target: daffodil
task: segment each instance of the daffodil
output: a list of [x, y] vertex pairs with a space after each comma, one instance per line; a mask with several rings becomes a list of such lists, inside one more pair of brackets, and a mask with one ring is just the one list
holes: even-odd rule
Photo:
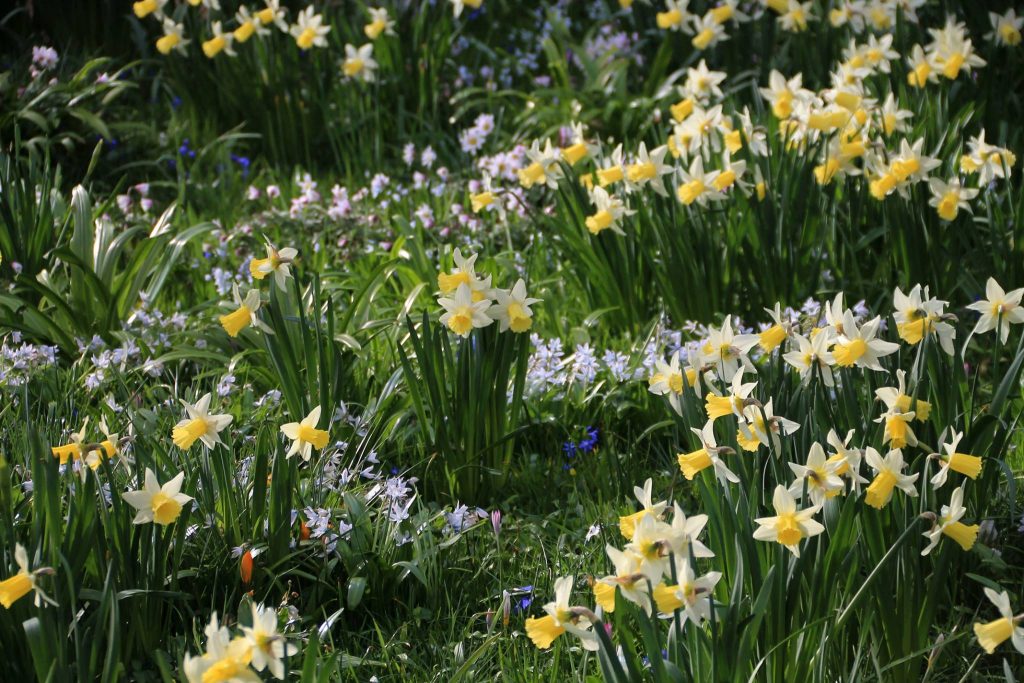
[[632, 538], [626, 546], [626, 551], [634, 554], [640, 559], [640, 571], [645, 574], [652, 583], [657, 583], [669, 568], [670, 538], [673, 532], [671, 527], [663, 521], [649, 515], [641, 518], [637, 524]]
[[969, 75], [973, 70], [986, 65], [985, 60], [975, 53], [971, 40], [966, 37], [966, 30], [963, 24], [955, 22], [953, 18], [949, 17], [945, 26], [941, 29], [928, 29], [933, 38], [930, 48], [931, 53], [941, 75], [950, 80], [955, 80], [962, 71]]
[[211, 27], [213, 36], [202, 43], [202, 51], [206, 57], [212, 59], [222, 52], [230, 56], [237, 56], [233, 49], [233, 43], [235, 39], [232, 33], [223, 31], [221, 21], [213, 21]]
[[738, 419], [742, 418], [744, 410], [748, 404], [748, 399], [751, 393], [756, 386], [758, 382], [743, 383], [744, 368], [742, 366], [733, 377], [730, 386], [730, 392], [726, 395], [720, 395], [716, 392], [707, 394], [705, 406], [709, 421], [713, 422], [720, 417], [731, 415]]
[[184, 505], [193, 498], [180, 492], [185, 476], [183, 471], [161, 486], [154, 472], [147, 467], [144, 478], [144, 488], [139, 491], [130, 491], [122, 494], [122, 498], [137, 511], [133, 524], [155, 523], [165, 526], [171, 524], [177, 520], [181, 513]]
[[668, 149], [663, 145], [648, 152], [645, 143], [641, 142], [634, 163], [628, 165], [626, 169], [627, 188], [634, 192], [648, 184], [660, 196], [669, 196], [662, 180], [663, 176], [673, 173], [674, 167], [663, 162]]
[[280, 8], [280, 0], [265, 0], [265, 4], [264, 8], [256, 12], [255, 16], [263, 26], [276, 25], [283, 33], [288, 33], [290, 29], [285, 19], [287, 8]]
[[634, 494], [641, 506], [641, 510], [630, 515], [620, 516], [619, 521], [620, 532], [628, 540], [632, 539], [637, 522], [648, 514], [660, 518], [667, 507], [667, 502], [663, 501], [655, 503], [652, 498], [652, 478], [647, 478], [643, 487], [634, 486]]
[[526, 190], [536, 185], [544, 185], [551, 189], [556, 189], [558, 185], [558, 180], [563, 177], [563, 171], [559, 163], [562, 157], [561, 150], [553, 147], [549, 138], [542, 149], [538, 140], [534, 140], [526, 154], [530, 162], [525, 168], [521, 168], [517, 172], [520, 183]]
[[505, 204], [502, 200], [493, 184], [492, 178], [489, 174], [485, 173], [480, 183], [479, 191], [471, 195], [471, 207], [474, 213], [479, 213], [483, 211], [497, 211], [500, 220], [504, 221], [506, 217], [506, 211]]
[[66, 465], [70, 459], [77, 460], [81, 458], [83, 453], [83, 445], [89, 418], [87, 417], [78, 433], [70, 433], [70, 442], [61, 446], [51, 448], [52, 456], [59, 458], [60, 465]]
[[183, 669], [189, 683], [260, 683], [261, 677], [249, 667], [254, 657], [254, 648], [249, 639], [243, 636], [232, 638], [227, 628], [219, 626], [216, 612], [205, 630], [207, 638], [206, 646], [207, 650], [202, 656], [196, 657], [186, 654], [183, 664]]
[[135, 16], [140, 19], [152, 14], [160, 20], [163, 16], [163, 9], [168, 0], [137, 0], [132, 6]]
[[943, 437], [941, 445], [942, 453], [936, 453], [931, 456], [939, 461], [939, 471], [929, 480], [934, 488], [938, 489], [946, 483], [949, 471], [957, 472], [975, 480], [979, 475], [983, 466], [982, 458], [974, 455], [957, 452], [957, 447], [963, 436], [962, 432], [952, 431], [952, 438], [947, 442]]
[[329, 438], [329, 432], [317, 428], [321, 414], [321, 406], [317, 405], [308, 415], [299, 422], [288, 423], [281, 426], [280, 431], [293, 442], [285, 457], [289, 458], [296, 454], [300, 455], [304, 461], [308, 462], [311, 457], [311, 452], [314, 447], [318, 450], [323, 450], [327, 445]]
[[262, 280], [269, 274], [273, 273], [276, 285], [280, 290], [285, 288], [287, 279], [290, 275], [290, 266], [297, 257], [297, 249], [287, 247], [279, 250], [267, 240], [266, 247], [266, 257], [260, 259], [254, 258], [250, 261], [249, 268], [251, 276], [255, 279]]
[[119, 453], [119, 435], [115, 433], [110, 433], [109, 429], [104, 418], [100, 418], [100, 430], [104, 435], [104, 440], [99, 443], [94, 445], [85, 456], [85, 463], [93, 470], [97, 470], [100, 466], [104, 457], [108, 459], [112, 458]]
[[910, 86], [917, 88], [924, 88], [928, 82], [936, 82], [938, 78], [934, 57], [930, 54], [926, 53], [920, 45], [915, 45], [906, 59], [909, 69], [907, 76], [907, 81]]
[[573, 583], [573, 576], [561, 577], [555, 581], [555, 600], [544, 605], [546, 616], [539, 618], [528, 618], [524, 624], [527, 635], [537, 648], [547, 649], [558, 637], [567, 632], [580, 638], [582, 646], [587, 650], [596, 651], [598, 647], [597, 635], [591, 630], [591, 620], [569, 606]]
[[760, 93], [769, 103], [776, 118], [781, 119], [788, 119], [793, 113], [797, 102], [807, 101], [813, 94], [802, 87], [802, 74], [798, 74], [787, 80], [778, 70], [772, 70], [769, 75], [769, 84], [767, 88], [759, 88]]
[[342, 67], [343, 74], [348, 78], [361, 80], [365, 82], [372, 82], [375, 78], [375, 71], [378, 65], [373, 58], [373, 43], [368, 43], [356, 49], [352, 44], [345, 44], [345, 57]]
[[659, 612], [665, 615], [671, 615], [680, 609], [682, 624], [688, 620], [698, 625], [710, 619], [713, 606], [713, 590], [723, 575], [716, 571], [709, 572], [703, 576], [697, 577], [691, 565], [688, 557], [676, 557], [676, 570], [677, 584], [660, 584], [654, 588], [653, 594]]
[[691, 45], [697, 50], [702, 51], [728, 39], [725, 29], [723, 24], [717, 21], [712, 13], [708, 13], [703, 16], [698, 18], [694, 17], [692, 21], [693, 26], [692, 31], [694, 35], [691, 41]]
[[240, 5], [236, 13], [236, 20], [238, 24], [232, 35], [237, 43], [244, 43], [250, 39], [253, 35], [262, 36], [270, 35], [270, 30], [264, 27], [260, 19], [255, 15], [251, 14], [248, 8], [244, 5]]
[[998, 593], [989, 587], [985, 587], [984, 592], [986, 596], [996, 607], [1000, 614], [1000, 618], [986, 623], [974, 623], [973, 629], [979, 643], [988, 654], [992, 654], [998, 646], [1009, 639], [1017, 651], [1024, 654], [1024, 614], [1014, 616], [1012, 610], [1008, 593], [1004, 591]]
[[954, 221], [961, 209], [971, 212], [970, 200], [977, 196], [979, 190], [970, 188], [963, 188], [957, 178], [951, 179], [948, 183], [936, 178], [931, 178], [928, 182], [931, 197], [928, 202], [930, 206], [934, 207], [940, 218], [945, 221]]
[[269, 670], [272, 676], [280, 680], [285, 680], [284, 658], [296, 655], [299, 649], [293, 644], [286, 644], [284, 636], [277, 632], [278, 620], [276, 612], [272, 609], [251, 603], [251, 626], [241, 628], [251, 647], [251, 667], [257, 671]]
[[681, 31], [686, 29], [686, 25], [690, 15], [688, 10], [689, 0], [665, 0], [665, 11], [657, 13], [656, 18], [656, 23], [658, 27], [664, 30]]
[[883, 437], [883, 444], [888, 444], [890, 448], [899, 449], [916, 446], [919, 442], [910, 424], [915, 417], [914, 411], [902, 412], [897, 408], [891, 408], [873, 421], [884, 424]]
[[861, 484], [867, 483], [867, 479], [860, 475], [859, 471], [863, 453], [861, 449], [849, 446], [855, 431], [851, 429], [842, 440], [834, 429], [830, 429], [825, 441], [836, 451], [830, 455], [828, 462], [833, 463], [835, 467], [834, 473], [849, 480], [855, 491], [859, 491]]
[[775, 542], [784, 546], [796, 556], [800, 557], [800, 543], [805, 539], [822, 533], [826, 528], [812, 517], [821, 509], [818, 504], [801, 510], [797, 508], [796, 501], [785, 486], [778, 484], [773, 492], [773, 506], [777, 516], [757, 518], [753, 520], [760, 526], [753, 532], [753, 538], [760, 541]]
[[986, 298], [968, 305], [969, 309], [978, 312], [980, 316], [971, 334], [981, 334], [998, 329], [999, 340], [1004, 345], [1008, 340], [1011, 324], [1018, 324], [1024, 322], [1024, 309], [1021, 305], [1021, 300], [1024, 293], [1024, 288], [1019, 288], [1006, 293], [993, 277], [986, 281]]
[[474, 300], [473, 293], [469, 286], [464, 283], [460, 283], [452, 298], [442, 297], [438, 299], [438, 303], [444, 308], [445, 312], [440, 318], [441, 324], [445, 325], [453, 332], [462, 337], [468, 337], [474, 328], [488, 327], [494, 320], [486, 314], [492, 303], [490, 299]]
[[644, 571], [643, 558], [631, 552], [621, 550], [609, 544], [606, 548], [606, 553], [614, 566], [614, 573], [597, 580], [594, 589], [597, 604], [607, 613], [614, 612], [616, 589], [628, 600], [641, 607], [649, 615], [653, 612], [653, 606], [649, 591], [651, 579]]
[[837, 337], [831, 352], [836, 364], [842, 367], [856, 366], [876, 371], [885, 371], [877, 359], [899, 351], [899, 344], [882, 340], [876, 337], [881, 320], [878, 316], [858, 328], [852, 311], [846, 310], [843, 315], [842, 333]]
[[774, 415], [773, 408], [773, 399], [769, 399], [764, 405], [749, 405], [744, 408], [743, 417], [739, 422], [737, 441], [743, 450], [754, 452], [761, 446], [772, 446], [777, 452], [781, 450], [781, 435], [789, 435], [795, 432], [800, 428], [800, 424], [781, 416]]
[[499, 331], [503, 332], [510, 330], [515, 333], [525, 332], [531, 328], [533, 314], [531, 306], [542, 299], [528, 297], [524, 280], [520, 278], [510, 291], [499, 289], [494, 290], [495, 302], [487, 311], [487, 315], [493, 320], [499, 322]]
[[945, 320], [948, 316], [944, 313], [947, 302], [929, 297], [929, 290], [917, 284], [908, 294], [904, 294], [898, 286], [894, 293], [894, 316], [900, 338], [914, 346], [925, 338], [934, 335], [938, 337], [940, 347], [950, 356], [954, 354], [953, 346], [956, 330]]
[[785, 10], [777, 19], [780, 27], [787, 31], [794, 32], [802, 32], [807, 30], [808, 26], [808, 22], [817, 20], [812, 11], [813, 2], [809, 0], [806, 2], [800, 2], [797, 0], [789, 0]]
[[708, 521], [708, 516], [704, 514], [694, 515], [687, 517], [676, 501], [673, 505], [673, 515], [666, 540], [672, 553], [678, 558], [682, 557], [689, 558], [691, 555], [696, 558], [710, 558], [716, 555], [698, 539]]
[[812, 335], [810, 339], [800, 334], [794, 334], [793, 339], [798, 347], [788, 352], [783, 355], [784, 360], [799, 371], [802, 381], [807, 382], [816, 374], [820, 374], [821, 379], [827, 387], [834, 387], [832, 368], [836, 361], [832, 353], [828, 350], [832, 343], [832, 335], [831, 330], [825, 328], [820, 334]]
[[770, 353], [780, 346], [789, 336], [792, 329], [792, 325], [790, 321], [784, 321], [782, 317], [781, 304], [776, 302], [774, 309], [764, 309], [772, 319], [772, 324], [758, 334], [758, 346], [766, 353]]
[[713, 71], [707, 67], [706, 60], [702, 59], [696, 67], [688, 67], [687, 76], [683, 86], [679, 89], [681, 94], [690, 102], [690, 109], [676, 119], [680, 121], [684, 120], [692, 110], [693, 101], [699, 102], [704, 105], [708, 104], [711, 100], [720, 101], [724, 96], [720, 86], [726, 79], [727, 75], [725, 72]]
[[15, 574], [0, 582], [0, 605], [9, 610], [13, 604], [31, 592], [35, 591], [35, 603], [38, 608], [44, 600], [48, 600], [40, 587], [36, 583], [37, 575], [52, 573], [52, 569], [44, 568], [30, 569], [28, 554], [24, 546], [16, 542], [14, 552], [14, 557], [18, 570]]
[[921, 399], [916, 399], [907, 394], [906, 381], [906, 372], [901, 369], [896, 371], [898, 387], [883, 387], [875, 390], [876, 397], [884, 403], [888, 411], [899, 413], [913, 413], [913, 418], [921, 422], [927, 421], [930, 414], [931, 404]]
[[575, 166], [578, 162], [587, 157], [596, 154], [600, 148], [597, 145], [589, 143], [585, 137], [582, 124], [578, 122], [573, 122], [569, 127], [570, 132], [569, 145], [560, 149], [561, 157], [571, 166]]
[[469, 7], [473, 9], [478, 9], [481, 7], [483, 0], [448, 0], [453, 6], [454, 17], [459, 18], [465, 7]]
[[1011, 8], [1003, 14], [998, 14], [994, 12], [989, 12], [989, 17], [993, 30], [984, 37], [1000, 46], [1015, 47], [1020, 45], [1024, 28], [1024, 16], [1018, 17], [1015, 8]]
[[701, 447], [691, 452], [678, 454], [677, 459], [680, 469], [686, 479], [692, 481], [695, 476], [708, 467], [712, 467], [716, 477], [723, 485], [727, 481], [739, 484], [739, 477], [730, 470], [721, 459], [719, 454], [729, 453], [733, 452], [731, 448], [717, 446], [713, 430], [713, 423], [709, 420], [702, 429], [690, 428], [698, 438]]
[[250, 288], [243, 299], [236, 283], [233, 287], [233, 297], [237, 307], [233, 312], [220, 316], [219, 321], [228, 335], [234, 338], [245, 328], [251, 325], [268, 334], [273, 334], [273, 330], [260, 320], [257, 313], [261, 305], [260, 289]]
[[596, 211], [585, 219], [585, 226], [592, 235], [597, 235], [608, 228], [618, 235], [626, 235], [620, 225], [621, 219], [625, 216], [632, 215], [632, 211], [628, 209], [620, 199], [610, 194], [599, 185], [590, 190], [589, 195], [595, 206]]
[[396, 35], [394, 29], [395, 22], [389, 16], [387, 8], [368, 8], [367, 10], [370, 15], [370, 22], [364, 28], [365, 35], [371, 40], [375, 40], [382, 34], [392, 36]]
[[218, 434], [232, 422], [233, 416], [229, 414], [211, 415], [209, 409], [212, 397], [212, 393], [207, 393], [194, 405], [190, 404], [183, 400], [181, 402], [186, 412], [186, 416], [174, 427], [172, 437], [175, 445], [184, 450], [188, 450], [197, 440], [201, 440], [208, 448], [212, 449], [222, 442]]
[[989, 144], [985, 140], [985, 132], [983, 128], [978, 136], [971, 138], [968, 142], [969, 152], [962, 156], [960, 165], [962, 173], [977, 174], [980, 187], [986, 185], [996, 178], [1007, 179], [1011, 177], [1016, 158], [1012, 151]]
[[290, 27], [289, 32], [295, 40], [298, 47], [303, 50], [308, 50], [314, 47], [328, 47], [326, 36], [332, 27], [324, 25], [322, 16], [316, 13], [314, 7], [310, 5], [300, 12], [297, 18], [296, 24]]
[[654, 371], [648, 379], [648, 389], [650, 393], [668, 397], [670, 404], [677, 414], [682, 414], [682, 394], [686, 385], [694, 387], [699, 386], [696, 370], [692, 370], [692, 380], [690, 370], [680, 369], [679, 351], [675, 351], [667, 364], [660, 358], [656, 358]]
[[812, 503], [822, 506], [826, 499], [836, 496], [844, 489], [843, 481], [837, 473], [839, 462], [828, 459], [823, 448], [818, 442], [814, 442], [811, 447], [805, 465], [794, 463], [788, 463], [796, 478], [789, 488], [790, 494], [796, 499], [800, 499], [803, 495], [805, 488]]
[[875, 449], [868, 447], [865, 451], [865, 459], [868, 464], [875, 472], [875, 477], [866, 490], [865, 502], [876, 509], [880, 509], [886, 506], [891, 500], [895, 489], [898, 488], [910, 497], [916, 497], [917, 493], [913, 485], [919, 476], [919, 472], [909, 476], [902, 473], [904, 462], [902, 452], [898, 447], [889, 451], [884, 458]]
[[967, 511], [963, 504], [963, 487], [961, 486], [953, 491], [949, 504], [942, 506], [940, 514], [936, 518], [930, 530], [921, 534], [930, 541], [921, 553], [922, 556], [928, 555], [938, 544], [943, 535], [952, 539], [965, 551], [971, 550], [976, 540], [980, 525], [967, 525], [959, 521]]
[[726, 316], [720, 328], [708, 326], [709, 336], [700, 349], [703, 364], [712, 365], [721, 379], [726, 382], [731, 382], [734, 376], [741, 366], [753, 371], [754, 369], [747, 356], [749, 352], [759, 341], [759, 337], [754, 334], [736, 334], [733, 329], [731, 316]]
[[174, 22], [170, 17], [164, 17], [162, 25], [163, 29], [163, 36], [156, 41], [156, 47], [159, 52], [164, 55], [169, 55], [174, 49], [183, 54], [187, 52], [186, 47], [191, 41], [184, 37], [184, 28], [182, 24]]

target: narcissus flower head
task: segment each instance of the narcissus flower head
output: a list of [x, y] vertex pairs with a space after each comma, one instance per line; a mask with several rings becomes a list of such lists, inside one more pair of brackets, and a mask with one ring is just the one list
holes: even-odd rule
[[787, 488], [780, 484], [776, 488], [773, 494], [773, 505], [777, 516], [754, 519], [759, 525], [752, 535], [756, 540], [776, 542], [786, 547], [796, 556], [800, 556], [800, 544], [802, 540], [824, 532], [824, 526], [812, 518], [821, 508], [817, 505], [801, 510], [797, 509], [796, 501]]
[[185, 504], [191, 501], [191, 497], [180, 492], [185, 476], [183, 471], [161, 486], [157, 479], [156, 474], [147, 467], [144, 479], [144, 488], [139, 491], [132, 491], [122, 494], [122, 498], [138, 511], [132, 523], [139, 524], [154, 522], [166, 526], [177, 520]]
[[321, 406], [317, 405], [308, 415], [299, 422], [285, 424], [280, 427], [280, 431], [293, 442], [285, 457], [290, 457], [296, 454], [300, 455], [304, 461], [308, 462], [311, 457], [311, 452], [314, 447], [318, 450], [322, 450], [327, 446], [329, 439], [329, 432], [317, 428], [321, 414]]

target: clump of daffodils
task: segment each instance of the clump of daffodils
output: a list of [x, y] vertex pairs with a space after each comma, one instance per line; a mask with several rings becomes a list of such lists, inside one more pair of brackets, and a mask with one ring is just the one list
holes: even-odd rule
[[294, 645], [286, 642], [285, 637], [278, 632], [279, 617], [276, 611], [254, 603], [251, 608], [251, 626], [241, 626], [241, 632], [233, 636], [227, 626], [221, 626], [215, 612], [204, 631], [206, 638], [206, 651], [197, 657], [186, 653], [183, 669], [189, 683], [206, 683], [210, 681], [261, 681], [258, 672], [267, 671], [278, 680], [285, 680], [287, 658], [295, 655], [299, 649]]
[[520, 278], [510, 290], [491, 287], [491, 276], [482, 277], [475, 272], [476, 253], [465, 257], [457, 247], [454, 251], [454, 266], [451, 271], [438, 273], [439, 298], [438, 302], [444, 310], [439, 321], [460, 337], [468, 337], [473, 329], [486, 327], [497, 322], [501, 332], [523, 333], [531, 329], [533, 313], [531, 306], [542, 300], [528, 296], [525, 281]]

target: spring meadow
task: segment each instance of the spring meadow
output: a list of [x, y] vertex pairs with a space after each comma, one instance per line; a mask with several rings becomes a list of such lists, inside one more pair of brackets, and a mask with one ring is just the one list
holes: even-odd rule
[[912, 0], [194, 0], [17, 0], [0, 19], [0, 680], [185, 682], [330, 681], [710, 682], [1024, 681], [1024, 168], [1024, 11], [1013, 3]]

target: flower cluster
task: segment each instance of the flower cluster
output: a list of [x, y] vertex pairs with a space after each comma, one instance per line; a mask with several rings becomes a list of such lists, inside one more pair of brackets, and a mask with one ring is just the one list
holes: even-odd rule
[[287, 642], [285, 638], [278, 630], [279, 620], [278, 614], [272, 609], [253, 603], [251, 609], [251, 625], [242, 627], [237, 635], [233, 636], [228, 628], [219, 624], [216, 612], [204, 631], [206, 638], [206, 651], [198, 656], [186, 655], [183, 669], [189, 683], [197, 683], [215, 680], [230, 681], [261, 681], [257, 673], [266, 670], [276, 679], [285, 680], [285, 661], [297, 653], [299, 648]]
[[437, 279], [439, 290], [438, 304], [445, 310], [439, 321], [460, 337], [468, 337], [473, 329], [486, 327], [497, 321], [501, 332], [523, 333], [531, 328], [533, 314], [531, 306], [541, 301], [527, 296], [525, 280], [520, 278], [510, 290], [491, 287], [491, 276], [482, 277], [475, 272], [476, 253], [465, 258], [458, 247], [453, 253], [454, 265], [451, 271], [439, 273]]

